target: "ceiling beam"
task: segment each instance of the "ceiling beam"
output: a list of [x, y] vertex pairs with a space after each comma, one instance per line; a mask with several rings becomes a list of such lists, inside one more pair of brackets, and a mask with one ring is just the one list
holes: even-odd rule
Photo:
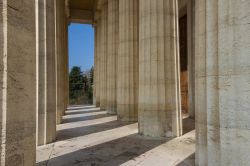
[[92, 10], [84, 10], [74, 9], [70, 9], [70, 22], [73, 23], [78, 23], [91, 24], [93, 23], [94, 15]]

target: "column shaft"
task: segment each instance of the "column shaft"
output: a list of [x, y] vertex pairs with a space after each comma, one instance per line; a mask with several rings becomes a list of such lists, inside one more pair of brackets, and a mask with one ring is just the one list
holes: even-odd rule
[[249, 100], [250, 96], [250, 86], [249, 82], [250, 74], [250, 39], [249, 41], [250, 31], [249, 25], [250, 19], [249, 15], [250, 1], [244, 1], [238, 2], [231, 0], [204, 0], [200, 1], [196, 1], [196, 53], [195, 59], [196, 75], [196, 109], [196, 129], [197, 134], [196, 149], [196, 165], [203, 165], [214, 166], [225, 165], [229, 166], [240, 165], [244, 166], [249, 165], [250, 161], [249, 155], [250, 151], [250, 122], [249, 124], [250, 114], [249, 112], [250, 106]]
[[139, 21], [140, 25], [139, 34], [139, 109], [139, 132], [144, 135], [159, 137], [167, 137], [180, 136], [182, 128], [181, 122], [182, 122], [180, 105], [179, 72], [178, 34], [178, 28], [177, 24], [178, 20], [178, 13], [177, 0], [140, 0], [140, 8]]
[[119, 0], [119, 45], [117, 67], [118, 72], [117, 73], [117, 109], [118, 119], [125, 121], [137, 121], [138, 117], [138, 0]]
[[46, 9], [45, 11], [46, 5], [45, 0], [42, 0], [38, 2], [38, 6], [37, 27], [37, 39], [38, 45], [37, 43], [38, 63], [38, 78], [37, 82], [38, 86], [38, 109], [37, 130], [37, 145], [41, 145], [45, 144], [46, 140], [46, 125], [46, 96], [46, 48], [45, 50], [46, 44], [45, 38], [46, 32], [46, 27], [45, 29], [46, 21]]
[[64, 113], [65, 107], [65, 90], [66, 92], [65, 85], [65, 57], [64, 59], [65, 51], [65, 45], [63, 44], [65, 39], [63, 37], [63, 33], [65, 33], [65, 28], [64, 30], [65, 22], [64, 23], [65, 15], [65, 2], [60, 0], [56, 0], [56, 42], [55, 40], [56, 46], [56, 64], [57, 68], [56, 77], [56, 83], [57, 89], [56, 87], [57, 99], [57, 124], [60, 124], [62, 120], [62, 117]]
[[65, 11], [65, 7], [64, 5], [63, 12], [63, 30], [63, 38], [62, 42], [63, 48], [63, 55], [62, 53], [63, 59], [63, 77], [64, 87], [63, 91], [64, 97], [63, 104], [64, 102], [63, 115], [64, 115], [66, 110], [68, 106], [68, 99], [69, 95], [68, 90], [68, 86], [69, 82], [68, 78], [69, 74], [68, 69], [68, 38], [68, 24]]
[[190, 117], [195, 118], [195, 0], [189, 0], [187, 6], [187, 31], [188, 31], [187, 35], [188, 41], [187, 40], [188, 46], [188, 113]]
[[118, 23], [119, 15], [119, 1], [117, 0], [108, 0], [108, 39], [107, 44], [108, 48], [107, 53], [107, 110], [109, 114], [116, 114], [116, 93], [117, 95], [116, 87], [116, 83], [117, 79], [116, 78], [117, 66], [116, 59], [117, 61], [118, 49], [118, 43], [119, 21]]
[[38, 39], [38, 81], [38, 136], [37, 141], [38, 145], [41, 145], [52, 142], [55, 138], [56, 134], [56, 90], [55, 92], [56, 82], [55, 51], [55, 23], [54, 2], [52, 1], [42, 0], [40, 2], [39, 0], [38, 17], [37, 33]]
[[96, 25], [92, 26], [94, 27], [94, 83], [92, 87], [93, 89], [93, 105], [97, 106], [95, 105], [97, 105], [96, 102], [96, 95], [97, 97], [96, 92], [96, 88], [98, 80], [96, 79], [98, 78], [97, 73], [98, 75], [97, 68], [98, 68], [97, 65], [97, 29]]
[[47, 108], [46, 113], [46, 143], [49, 143], [55, 140], [56, 134], [56, 76], [55, 55], [56, 57], [55, 50], [55, 18], [54, 5], [54, 1], [48, 0], [46, 0], [46, 69], [46, 83], [47, 81], [46, 90], [46, 100], [47, 98], [46, 104]]
[[101, 67], [100, 58], [101, 53], [100, 52], [100, 43], [101, 39], [100, 37], [101, 33], [100, 20], [100, 15], [97, 16], [97, 17], [95, 29], [95, 41], [96, 45], [95, 46], [95, 62], [94, 79], [95, 95], [95, 100], [96, 107], [99, 107], [100, 105], [100, 86], [101, 82], [100, 80], [100, 76], [101, 70], [100, 72]]
[[0, 101], [1, 105], [0, 110], [1, 146], [1, 166], [17, 165], [34, 166], [36, 159], [36, 22], [35, 18], [36, 4], [34, 0], [13, 1], [9, 0], [1, 0], [0, 3], [0, 49], [0, 67], [0, 81]]
[[64, 48], [65, 64], [65, 104], [64, 115], [65, 113], [65, 112], [69, 104], [69, 65], [68, 48], [68, 20], [66, 12], [66, 8], [64, 6], [64, 32], [65, 36], [64, 40], [64, 44], [65, 50]]
[[107, 4], [108, 4], [107, 0], [103, 0], [102, 8], [101, 13], [101, 26], [100, 24], [101, 29], [100, 50], [100, 68], [101, 66], [100, 73], [100, 108], [102, 109], [106, 109], [107, 103], [107, 20], [108, 8]]

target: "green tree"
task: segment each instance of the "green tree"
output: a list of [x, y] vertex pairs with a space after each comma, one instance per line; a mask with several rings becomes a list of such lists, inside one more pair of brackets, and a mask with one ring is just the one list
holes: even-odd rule
[[79, 97], [79, 96], [83, 95], [83, 75], [81, 71], [81, 68], [76, 66], [73, 66], [71, 70], [69, 76], [69, 92], [70, 102], [71, 104], [75, 104], [75, 103]]
[[89, 84], [88, 89], [88, 95], [89, 99], [92, 99], [93, 97], [93, 88], [94, 74], [94, 68], [92, 67], [89, 72], [88, 83]]

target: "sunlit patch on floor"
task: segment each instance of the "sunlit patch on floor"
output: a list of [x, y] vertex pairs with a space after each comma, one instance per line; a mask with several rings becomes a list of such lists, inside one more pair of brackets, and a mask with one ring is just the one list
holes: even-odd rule
[[[96, 166], [100, 165], [105, 166], [119, 166], [117, 165], [130, 166], [138, 165], [145, 166], [151, 166], [186, 165], [190, 166], [194, 164], [195, 132], [187, 130], [187, 134], [181, 137], [172, 139], [144, 137], [137, 134], [138, 132], [138, 123], [122, 123], [118, 121], [116, 116], [107, 115], [105, 111], [100, 111], [99, 108], [94, 108], [91, 106], [86, 107], [82, 106], [69, 107], [71, 108], [66, 113], [65, 119], [74, 119], [75, 121], [66, 122], [57, 126], [57, 142], [44, 146], [38, 147], [37, 152], [37, 165], [42, 166], [44, 165], [49, 166]], [[193, 119], [186, 124], [191, 125], [193, 124]], [[106, 116], [104, 117], [95, 117], [99, 115]], [[192, 127], [188, 127], [190, 130]]]

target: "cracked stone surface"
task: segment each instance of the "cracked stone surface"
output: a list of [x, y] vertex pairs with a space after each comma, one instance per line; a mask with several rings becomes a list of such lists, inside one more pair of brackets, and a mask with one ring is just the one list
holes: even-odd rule
[[145, 137], [138, 135], [138, 123], [124, 123], [117, 121], [117, 117], [112, 115], [107, 115], [106, 112], [92, 106], [78, 106], [76, 107], [70, 107], [63, 118], [63, 124], [57, 126], [57, 142], [48, 145], [37, 147], [37, 166], [116, 166], [120, 165], [127, 166], [133, 166], [137, 165], [144, 166], [170, 166], [174, 165], [185, 166], [190, 166], [194, 165], [195, 139], [194, 120], [186, 118], [184, 120], [184, 134], [182, 137], [170, 139], [164, 138], [157, 138]]

